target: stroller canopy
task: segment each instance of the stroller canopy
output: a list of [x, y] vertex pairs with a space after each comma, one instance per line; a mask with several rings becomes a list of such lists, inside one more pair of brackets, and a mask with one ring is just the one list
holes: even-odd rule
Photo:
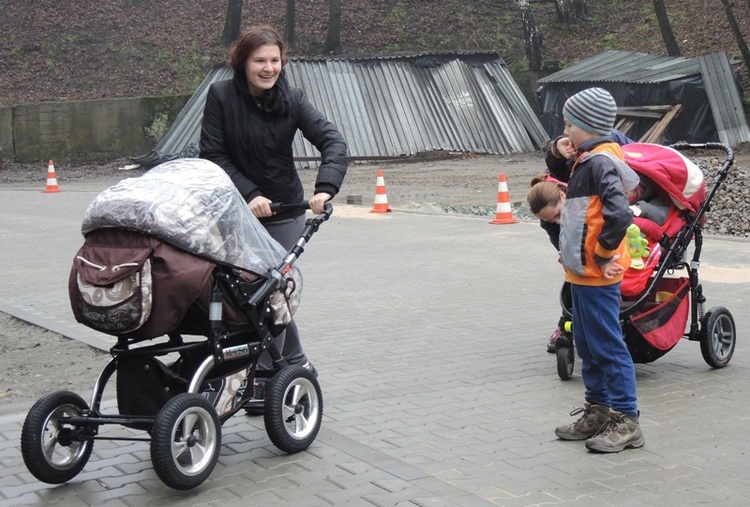
[[637, 172], [646, 176], [652, 180], [669, 195], [674, 205], [681, 210], [688, 210], [693, 213], [697, 211], [705, 198], [705, 187], [703, 174], [699, 167], [681, 153], [671, 148], [659, 145], [646, 143], [630, 143], [622, 147], [626, 163]]
[[220, 263], [249, 271], [262, 276], [280, 263], [287, 251], [273, 239], [252, 213], [229, 177], [218, 165], [204, 159], [177, 159], [156, 166], [140, 177], [125, 179], [100, 193], [86, 210], [82, 228], [83, 236], [99, 228], [122, 228], [152, 235], [184, 251]]

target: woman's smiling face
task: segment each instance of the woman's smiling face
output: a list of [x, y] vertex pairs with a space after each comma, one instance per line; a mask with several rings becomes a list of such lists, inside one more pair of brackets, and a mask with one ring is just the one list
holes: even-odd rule
[[251, 53], [247, 60], [245, 67], [245, 71], [250, 93], [255, 96], [260, 96], [267, 90], [271, 89], [275, 84], [280, 74], [282, 67], [282, 61], [280, 48], [273, 44], [267, 44], [259, 47]]

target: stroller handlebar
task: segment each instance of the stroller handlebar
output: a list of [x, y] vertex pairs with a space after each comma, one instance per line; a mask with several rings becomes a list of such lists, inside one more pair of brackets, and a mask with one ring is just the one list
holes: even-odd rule
[[[309, 201], [304, 201], [297, 203], [270, 203], [270, 208], [272, 212], [276, 213], [289, 210], [296, 209], [302, 209], [306, 210], [310, 209]], [[329, 201], [325, 203], [323, 212], [320, 216], [323, 221], [329, 219], [333, 212], [333, 204]]]
[[269, 204], [271, 211], [275, 213], [288, 210], [295, 209], [310, 209], [309, 202], [305, 201], [306, 202], [294, 203], [271, 203]]
[[719, 150], [724, 151], [726, 155], [726, 162], [727, 166], [731, 166], [733, 164], [735, 156], [732, 148], [725, 144], [717, 142], [709, 142], [705, 143], [678, 143], [670, 145], [670, 147], [679, 151], [683, 151], [700, 149]]

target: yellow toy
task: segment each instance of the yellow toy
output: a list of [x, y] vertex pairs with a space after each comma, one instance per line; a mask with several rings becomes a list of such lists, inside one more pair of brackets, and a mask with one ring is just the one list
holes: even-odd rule
[[631, 258], [631, 268], [639, 270], [643, 269], [645, 266], [644, 260], [649, 256], [648, 241], [642, 234], [639, 227], [635, 224], [631, 224], [627, 229], [626, 238], [626, 242], [629, 254]]

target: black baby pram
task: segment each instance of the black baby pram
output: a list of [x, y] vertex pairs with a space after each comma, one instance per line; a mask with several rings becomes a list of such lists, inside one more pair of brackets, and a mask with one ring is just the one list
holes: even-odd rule
[[[299, 365], [287, 365], [273, 341], [289, 322], [298, 304], [302, 279], [294, 264], [313, 234], [332, 213], [330, 204], [322, 214], [309, 219], [299, 240], [289, 253], [273, 240], [251, 213], [225, 172], [213, 163], [198, 159], [180, 159], [157, 166], [141, 177], [126, 179], [101, 193], [88, 208], [83, 224], [85, 241], [75, 257], [69, 283], [72, 310], [79, 322], [117, 338], [109, 361], [95, 383], [90, 405], [71, 391], [56, 391], [38, 400], [29, 411], [22, 429], [21, 448], [25, 465], [38, 480], [54, 484], [67, 482], [84, 469], [96, 439], [149, 441], [153, 468], [165, 484], [181, 491], [198, 486], [209, 476], [218, 459], [221, 440], [221, 425], [253, 397], [257, 378], [267, 378], [263, 415], [267, 435], [280, 450], [291, 453], [305, 450], [316, 438], [322, 419], [323, 401], [320, 386], [313, 372]], [[117, 425], [147, 432], [146, 437], [100, 436], [101, 427]], [[115, 376], [116, 413], [106, 413], [102, 406], [105, 386]], [[258, 371], [259, 357], [267, 350], [274, 359], [274, 369]]]
[[[735, 349], [736, 335], [734, 319], [727, 308], [717, 307], [704, 311], [705, 298], [698, 276], [703, 239], [703, 226], [712, 198], [725, 179], [734, 159], [733, 151], [729, 147], [719, 143], [691, 144], [677, 144], [670, 147], [637, 143], [623, 146], [626, 162], [637, 172], [655, 182], [672, 205], [665, 223], [660, 226], [639, 216], [634, 221], [645, 235], [650, 253], [642, 269], [628, 269], [621, 285], [622, 300], [620, 318], [624, 339], [635, 363], [649, 363], [663, 356], [682, 338], [699, 342], [702, 355], [707, 364], [716, 369], [728, 365]], [[559, 324], [561, 333], [555, 344], [558, 375], [563, 380], [569, 380], [573, 372], [575, 356], [572, 329], [572, 309], [569, 284], [565, 283], [559, 299], [564, 313]], [[681, 153], [690, 150], [721, 150], [727, 155], [708, 194], [701, 170]], [[693, 255], [690, 263], [685, 259], [687, 250], [693, 242]], [[675, 278], [674, 273], [685, 273]]]

